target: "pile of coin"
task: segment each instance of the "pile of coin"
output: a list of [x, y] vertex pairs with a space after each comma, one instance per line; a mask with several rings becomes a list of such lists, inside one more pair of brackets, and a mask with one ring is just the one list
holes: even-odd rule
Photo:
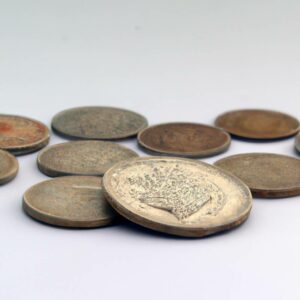
[[[278, 112], [266, 110], [243, 110], [227, 112], [216, 119], [215, 126], [193, 123], [166, 123], [148, 127], [146, 118], [134, 112], [118, 108], [104, 107], [78, 107], [60, 112], [52, 119], [52, 128], [55, 133], [73, 140], [46, 147], [49, 143], [50, 131], [43, 123], [24, 117], [7, 115], [0, 115], [0, 184], [4, 184], [12, 180], [18, 173], [18, 162], [15, 156], [30, 153], [42, 149], [37, 156], [37, 166], [45, 175], [56, 178], [39, 183], [28, 189], [23, 195], [23, 209], [30, 216], [39, 221], [56, 226], [82, 228], [95, 228], [117, 223], [123, 218], [141, 226], [157, 231], [169, 234], [188, 237], [202, 237], [236, 227], [246, 221], [251, 212], [252, 197], [279, 198], [300, 195], [300, 162], [298, 158], [269, 153], [248, 153], [226, 157], [211, 165], [195, 159], [216, 155], [226, 151], [231, 146], [231, 137], [240, 139], [265, 141], [286, 138], [296, 135], [300, 129], [299, 121], [291, 116]], [[140, 157], [133, 151], [113, 141], [136, 137], [139, 147], [155, 156]], [[300, 135], [297, 135], [295, 147], [300, 153]]]

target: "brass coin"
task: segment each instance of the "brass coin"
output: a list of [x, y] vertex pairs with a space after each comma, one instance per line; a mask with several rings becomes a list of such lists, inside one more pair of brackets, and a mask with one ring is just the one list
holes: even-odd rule
[[36, 151], [42, 148], [48, 144], [50, 136], [48, 128], [40, 122], [25, 117], [8, 115], [0, 115], [0, 149], [3, 149], [13, 153], [13, 154], [17, 155], [29, 153]]
[[300, 152], [300, 134], [298, 134], [296, 138], [296, 140], [295, 145], [298, 152]]
[[37, 161], [39, 169], [45, 174], [52, 177], [68, 175], [88, 175], [101, 176], [111, 167], [116, 163], [130, 158], [138, 156], [138, 154], [131, 150], [123, 146], [111, 142], [95, 141], [75, 141], [73, 142], [68, 142], [51, 146], [46, 148], [39, 153]]
[[133, 222], [145, 227], [158, 231], [180, 236], [195, 237], [200, 237], [231, 229], [243, 223], [249, 216], [252, 204], [252, 196], [247, 186], [235, 177], [211, 165], [189, 159], [165, 157], [158, 158], [151, 157], [147, 158], [137, 158], [119, 163], [105, 173], [103, 183], [105, 197], [116, 211]]
[[250, 153], [248, 154], [241, 154], [228, 157], [220, 160], [215, 163], [215, 165], [225, 170], [230, 172], [239, 178], [248, 185], [254, 196], [265, 198], [279, 198], [300, 195], [300, 160], [292, 157], [277, 154], [259, 153]]
[[16, 158], [11, 154], [6, 151], [0, 150], [0, 185], [7, 183], [15, 178], [18, 172], [18, 162]]
[[45, 181], [35, 185], [25, 192], [23, 199], [23, 208], [26, 213], [35, 219], [53, 225], [65, 227], [90, 228], [105, 226], [114, 222], [117, 216], [116, 212], [112, 209], [103, 196], [102, 183], [102, 179], [98, 177], [86, 176], [67, 176]]
[[138, 138], [139, 145], [146, 149], [156, 153], [187, 157], [203, 157], [215, 155], [225, 151], [229, 148], [231, 140], [230, 136], [228, 133], [221, 129], [206, 125], [189, 123], [169, 123], [148, 127], [139, 133]]
[[136, 136], [139, 131], [147, 127], [147, 120], [142, 116], [134, 112], [122, 109], [109, 107], [81, 107], [62, 111], [53, 118], [52, 127], [56, 132], [64, 136], [72, 138], [87, 139], [113, 140]]
[[252, 110], [240, 110], [228, 112], [218, 117], [215, 122], [217, 126], [222, 128], [231, 134], [237, 136], [244, 138], [257, 139], [277, 139], [291, 136], [296, 134], [300, 129], [299, 125], [299, 121], [291, 116], [278, 112], [266, 110]]

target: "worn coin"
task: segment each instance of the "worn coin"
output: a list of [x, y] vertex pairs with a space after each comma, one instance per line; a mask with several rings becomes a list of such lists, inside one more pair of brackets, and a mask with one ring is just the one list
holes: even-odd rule
[[68, 175], [88, 175], [101, 176], [112, 166], [117, 162], [138, 156], [138, 154], [131, 150], [123, 146], [111, 142], [97, 141], [73, 141], [54, 145], [46, 148], [39, 153], [37, 161], [39, 169], [45, 174], [52, 177]]
[[264, 110], [254, 110], [250, 109], [248, 110], [240, 110], [228, 112], [218, 117], [215, 122], [217, 126], [222, 128], [228, 132], [234, 135], [245, 138], [256, 139], [275, 139], [287, 137], [294, 135], [300, 130], [299, 121], [293, 117], [286, 114], [274, 111]]
[[52, 127], [56, 132], [64, 136], [72, 138], [87, 139], [113, 140], [136, 136], [139, 131], [147, 127], [147, 120], [142, 116], [134, 112], [122, 109], [109, 107], [80, 107], [62, 111], [53, 118]]
[[229, 148], [231, 139], [229, 134], [223, 130], [210, 126], [192, 123], [169, 123], [148, 127], [139, 133], [138, 138], [139, 145], [146, 149], [156, 153], [187, 157], [204, 157], [218, 154], [225, 151]]
[[42, 148], [48, 144], [50, 136], [48, 128], [40, 122], [25, 117], [8, 115], [0, 115], [0, 148], [11, 152], [16, 155], [30, 153], [38, 150]]
[[0, 185], [2, 185], [14, 179], [16, 176], [18, 172], [18, 162], [16, 158], [11, 154], [6, 151], [2, 150], [0, 150]]
[[247, 186], [235, 177], [211, 165], [190, 159], [166, 157], [137, 158], [119, 163], [105, 173], [103, 183], [105, 197], [116, 211], [133, 222], [145, 227], [155, 230], [175, 235], [191, 237], [201, 237], [221, 231], [228, 230], [241, 224], [248, 218], [252, 204], [252, 196]]
[[277, 198], [293, 196], [300, 194], [300, 160], [292, 157], [282, 155], [265, 153], [250, 153], [248, 154], [241, 154], [228, 157], [220, 160], [215, 163], [215, 165], [225, 170], [230, 172], [239, 178], [248, 185], [254, 196], [266, 198]]
[[45, 181], [35, 185], [25, 192], [23, 199], [23, 207], [26, 213], [37, 220], [53, 225], [67, 227], [89, 228], [105, 226], [111, 223], [116, 219], [117, 215], [104, 198], [102, 186], [102, 179], [98, 177], [86, 176], [67, 176]]
[[300, 151], [300, 134], [298, 134], [296, 138], [296, 140], [295, 144], [296, 148], [298, 151], [299, 153]]

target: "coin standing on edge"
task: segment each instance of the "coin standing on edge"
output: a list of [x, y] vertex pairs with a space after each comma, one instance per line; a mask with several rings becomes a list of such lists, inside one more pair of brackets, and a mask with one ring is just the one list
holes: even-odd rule
[[45, 125], [38, 121], [24, 117], [19, 116], [7, 115], [0, 115], [0, 149], [6, 150], [16, 155], [20, 155], [30, 153], [38, 150], [42, 148], [48, 144], [50, 137], [49, 129]]
[[69, 176], [52, 179], [42, 182], [35, 185], [25, 192], [23, 199], [23, 209], [27, 214], [37, 220], [53, 225], [65, 227], [86, 228], [102, 227], [110, 224], [114, 222], [118, 215], [110, 206], [104, 198], [102, 187], [102, 179], [98, 177], [86, 176]]
[[139, 156], [137, 153], [130, 149], [115, 143], [100, 141], [76, 141], [72, 142], [66, 142], [48, 147], [41, 151], [37, 159], [38, 166], [41, 172], [51, 177], [71, 175], [78, 175], [101, 176], [111, 167], [117, 162]]
[[200, 237], [213, 234], [221, 231], [228, 230], [241, 224], [248, 218], [252, 205], [252, 196], [247, 186], [237, 178], [211, 165], [190, 159], [166, 157], [157, 158], [153, 157], [133, 159], [119, 163], [106, 172], [103, 179], [105, 197], [115, 210], [131, 221], [145, 227], [158, 231], [180, 236], [193, 237]]
[[135, 136], [148, 125], [146, 118], [141, 115], [131, 111], [112, 107], [77, 107], [79, 108], [68, 109], [57, 114], [52, 121], [52, 127], [55, 132], [69, 138], [90, 139], [109, 140], [122, 139]]
[[248, 185], [254, 196], [265, 198], [280, 198], [300, 195], [300, 160], [292, 157], [282, 155], [267, 153], [250, 153], [248, 154], [241, 154], [227, 157], [216, 162], [215, 165], [235, 175]]
[[244, 110], [230, 111], [218, 117], [215, 122], [215, 125], [222, 128], [231, 134], [237, 136], [244, 138], [264, 140], [271, 139], [278, 139], [288, 137], [294, 135], [299, 131], [300, 127], [299, 121], [295, 118], [289, 115], [280, 112], [265, 110], [258, 110], [246, 109]]
[[0, 185], [2, 185], [9, 182], [15, 178], [18, 172], [19, 166], [17, 159], [11, 154], [9, 152], [2, 150], [0, 150]]
[[201, 124], [191, 123], [168, 123], [164, 124], [161, 124], [149, 127], [140, 132], [138, 136], [138, 142], [141, 147], [152, 152], [162, 154], [186, 157], [205, 157], [215, 155], [224, 152], [229, 148], [231, 140], [230, 135], [223, 130], [218, 128]]
[[296, 138], [295, 145], [296, 148], [299, 153], [300, 153], [300, 134], [298, 134]]

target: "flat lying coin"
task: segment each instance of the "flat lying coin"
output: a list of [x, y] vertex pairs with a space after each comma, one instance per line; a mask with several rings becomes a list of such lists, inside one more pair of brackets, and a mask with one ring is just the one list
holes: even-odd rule
[[115, 211], [111, 208], [104, 198], [102, 188], [102, 179], [97, 177], [85, 176], [72, 176], [70, 177], [62, 177], [42, 182], [32, 187], [25, 192], [23, 199], [23, 207], [26, 213], [37, 220], [53, 225], [66, 227], [89, 228], [104, 226], [110, 224], [116, 219], [117, 215]]
[[48, 144], [50, 136], [48, 128], [43, 124], [37, 121], [27, 118], [19, 116], [5, 115], [0, 115], [0, 148], [9, 151], [16, 155], [30, 153], [38, 150], [42, 148]]
[[144, 148], [153, 152], [164, 154], [187, 157], [204, 157], [218, 154], [228, 149], [231, 139], [228, 133], [220, 129], [206, 125], [189, 123], [167, 123], [149, 127], [140, 132], [138, 136], [138, 143]]
[[101, 176], [111, 167], [116, 163], [130, 158], [138, 156], [138, 154], [131, 150], [123, 146], [111, 142], [95, 141], [75, 141], [54, 145], [49, 147], [40, 152], [37, 161], [39, 169], [45, 174], [52, 177], [68, 175], [88, 175]]
[[300, 194], [300, 160], [295, 158], [276, 154], [258, 153], [251, 153], [247, 154], [243, 154], [231, 156], [220, 160], [215, 163], [215, 165], [225, 170], [230, 172], [239, 178], [247, 184], [254, 195], [258, 197], [269, 198], [277, 198], [293, 196]]
[[0, 185], [2, 185], [14, 179], [16, 176], [18, 172], [18, 162], [16, 158], [11, 154], [5, 151], [1, 150], [0, 151]]
[[296, 134], [300, 129], [298, 120], [288, 115], [279, 112], [264, 110], [252, 110], [241, 110], [228, 112], [220, 116], [216, 120], [216, 126], [220, 127], [232, 134], [240, 137], [254, 139], [277, 139], [291, 136]]
[[201, 237], [221, 231], [228, 230], [241, 224], [248, 218], [252, 204], [252, 196], [247, 186], [238, 179], [213, 166], [201, 162], [180, 158], [151, 158], [138, 158], [119, 163], [104, 174], [103, 184], [106, 198], [119, 213], [133, 222], [145, 227], [155, 230], [175, 235], [193, 237]]
[[91, 139], [110, 140], [119, 139], [136, 136], [138, 132], [147, 126], [147, 120], [142, 116], [134, 112], [122, 109], [109, 107], [80, 107], [63, 111], [55, 116], [52, 122], [52, 126], [55, 131], [60, 134], [67, 137], [85, 139]]
[[300, 151], [300, 134], [298, 134], [296, 138], [296, 140], [295, 144], [296, 148], [298, 151], [299, 153]]

